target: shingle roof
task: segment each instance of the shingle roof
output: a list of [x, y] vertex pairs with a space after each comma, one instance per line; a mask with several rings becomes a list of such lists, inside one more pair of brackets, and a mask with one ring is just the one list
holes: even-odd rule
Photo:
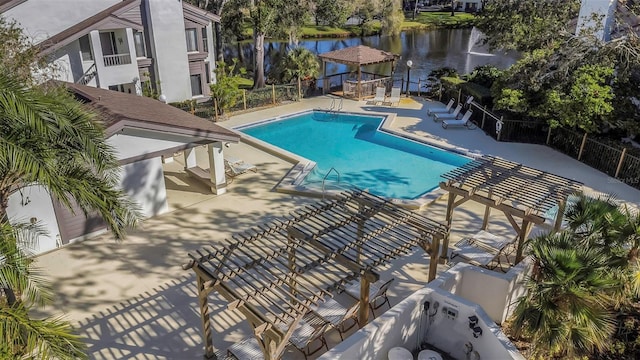
[[84, 35], [99, 25], [100, 23], [110, 19], [116, 22], [121, 23], [122, 27], [131, 27], [138, 30], [142, 30], [142, 24], [138, 24], [126, 19], [114, 15], [114, 13], [128, 8], [132, 8], [136, 6], [140, 6], [140, 0], [124, 0], [82, 21], [45, 40], [39, 44], [42, 53], [49, 53], [59, 48]]
[[359, 46], [350, 47], [325, 53], [319, 55], [320, 58], [324, 60], [343, 64], [360, 65], [365, 65], [372, 64], [395, 61], [399, 60], [399, 55], [362, 45], [357, 45]]
[[239, 135], [208, 120], [193, 115], [189, 113], [151, 98], [92, 87], [71, 83], [64, 83], [69, 90], [79, 98], [97, 111], [107, 130], [107, 136], [110, 136], [124, 127], [131, 127], [148, 130], [165, 132], [197, 137], [214, 141], [237, 142], [241, 139]]

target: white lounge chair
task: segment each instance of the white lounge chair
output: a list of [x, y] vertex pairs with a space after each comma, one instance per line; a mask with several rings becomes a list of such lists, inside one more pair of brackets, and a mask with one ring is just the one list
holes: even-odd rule
[[367, 102], [368, 105], [375, 105], [379, 103], [381, 104], [385, 102], [386, 92], [386, 88], [382, 87], [377, 87], [376, 90], [376, 94], [374, 98], [368, 101]]
[[394, 87], [391, 89], [391, 93], [389, 99], [384, 103], [390, 105], [391, 107], [394, 103], [397, 107], [399, 105], [401, 94], [401, 89], [398, 87]]
[[[502, 265], [501, 258], [504, 257], [508, 259], [508, 254], [505, 250], [517, 240], [517, 238], [510, 238], [495, 235], [483, 230], [469, 238], [465, 238], [454, 245], [459, 249], [452, 252], [451, 259], [458, 257], [462, 258], [467, 262], [474, 265], [487, 267], [493, 269], [499, 266], [502, 270]], [[494, 262], [495, 266], [488, 266]]]
[[461, 119], [453, 119], [443, 120], [442, 123], [442, 127], [446, 129], [449, 126], [464, 126], [469, 127], [469, 121], [472, 114], [472, 110], [467, 110]]
[[430, 116], [436, 113], [449, 113], [452, 111], [455, 101], [452, 97], [449, 101], [444, 107], [439, 106], [430, 108], [427, 111], [427, 115]]
[[433, 115], [433, 119], [435, 122], [444, 120], [445, 119], [456, 119], [462, 109], [462, 104], [459, 103], [456, 107], [454, 111], [451, 113], [437, 113]]
[[[337, 329], [342, 340], [344, 341], [343, 334], [358, 324], [357, 315], [358, 317], [359, 302], [357, 302], [349, 308], [345, 307], [333, 299], [329, 298], [315, 306], [312, 306], [311, 309], [315, 314], [323, 319], [330, 324], [333, 328]], [[352, 321], [351, 325], [346, 323]]]
[[257, 172], [257, 168], [254, 164], [246, 163], [242, 160], [229, 157], [224, 159], [225, 167], [225, 172], [228, 177], [233, 178], [237, 176], [245, 173], [249, 171]]

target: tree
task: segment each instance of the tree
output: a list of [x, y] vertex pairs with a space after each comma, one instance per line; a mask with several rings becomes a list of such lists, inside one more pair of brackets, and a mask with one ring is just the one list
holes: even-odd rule
[[10, 224], [7, 212], [9, 196], [25, 185], [37, 184], [45, 188], [51, 196], [67, 207], [77, 204], [85, 214], [94, 213], [100, 214], [115, 237], [122, 240], [128, 227], [136, 226], [139, 216], [133, 205], [119, 188], [119, 165], [113, 149], [107, 144], [102, 126], [95, 120], [95, 115], [70, 95], [65, 89], [52, 82], [36, 86], [34, 72], [41, 76], [36, 80], [42, 80], [49, 70], [44, 61], [15, 25], [0, 19], [0, 37], [10, 40], [0, 42], [0, 128], [0, 260], [0, 288], [2, 292], [0, 299], [0, 354], [2, 358], [65, 359], [83, 358], [81, 340], [71, 333], [70, 325], [58, 318], [34, 319], [28, 314], [31, 307], [44, 305], [51, 297], [39, 279], [23, 236], [25, 230], [36, 231], [31, 227]]
[[314, 0], [315, 8], [315, 17], [316, 25], [326, 25], [338, 27], [344, 25], [348, 17], [353, 10], [352, 8], [351, 2], [344, 0]]
[[527, 282], [528, 294], [518, 301], [511, 328], [516, 336], [528, 335], [537, 355], [559, 356], [566, 358], [600, 355], [605, 359], [609, 353], [616, 358], [636, 358], [640, 349], [639, 335], [636, 331], [636, 339], [618, 339], [619, 334], [625, 334], [629, 319], [640, 318], [640, 309], [637, 305], [640, 271], [637, 260], [640, 235], [640, 216], [625, 206], [620, 206], [612, 197], [592, 198], [581, 195], [570, 205], [565, 213], [568, 229], [560, 233], [542, 235], [527, 242], [527, 247], [533, 259], [533, 271]]
[[241, 23], [245, 21], [249, 22], [253, 31], [254, 49], [254, 88], [261, 88], [265, 86], [264, 51], [264, 43], [266, 36], [286, 36], [292, 41], [294, 41], [298, 30], [303, 23], [309, 12], [309, 8], [308, 4], [288, 1], [284, 0], [232, 0], [226, 5], [236, 10], [232, 12], [237, 22]]
[[301, 80], [304, 78], [316, 78], [319, 74], [319, 65], [317, 57], [309, 50], [305, 48], [300, 47], [290, 50], [284, 61], [284, 81], [290, 81], [295, 78], [298, 82], [299, 99], [303, 96], [300, 92], [301, 88]]
[[223, 62], [218, 62], [215, 70], [217, 79], [216, 83], [210, 85], [212, 97], [217, 104], [218, 108], [222, 114], [236, 104], [243, 91], [239, 88], [241, 80], [246, 71], [244, 68], [238, 68], [238, 59], [234, 59], [232, 64], [227, 65]]
[[491, 48], [512, 49], [523, 52], [552, 47], [555, 42], [562, 41], [560, 35], [569, 31], [570, 21], [578, 16], [581, 0], [575, 0], [562, 1], [550, 0], [521, 1], [516, 0], [495, 0], [487, 2], [474, 25], [486, 35], [485, 41]]

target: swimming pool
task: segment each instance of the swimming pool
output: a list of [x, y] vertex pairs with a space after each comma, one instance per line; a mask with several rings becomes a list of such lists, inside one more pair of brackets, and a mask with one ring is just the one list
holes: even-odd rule
[[[418, 198], [437, 187], [441, 179], [440, 175], [471, 161], [469, 158], [388, 133], [378, 129], [386, 117], [347, 113], [341, 113], [312, 110], [237, 128], [241, 132], [275, 146], [316, 162], [316, 167], [304, 180], [304, 185], [309, 186], [321, 185], [324, 178], [333, 167], [339, 174], [341, 186], [354, 186], [384, 197], [409, 200]], [[333, 172], [326, 178], [335, 184], [338, 176]]]

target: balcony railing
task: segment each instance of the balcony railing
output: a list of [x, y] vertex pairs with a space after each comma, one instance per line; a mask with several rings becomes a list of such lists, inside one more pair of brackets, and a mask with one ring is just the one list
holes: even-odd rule
[[103, 56], [104, 65], [105, 67], [114, 66], [120, 65], [131, 64], [131, 58], [130, 54], [118, 54], [114, 55], [107, 55]]

